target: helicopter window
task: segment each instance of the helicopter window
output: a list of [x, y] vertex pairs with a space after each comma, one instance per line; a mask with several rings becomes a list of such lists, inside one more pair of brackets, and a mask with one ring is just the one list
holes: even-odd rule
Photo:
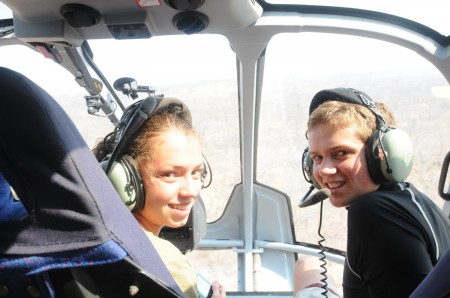
[[[132, 77], [141, 85], [149, 85], [156, 89], [156, 93], [179, 98], [187, 103], [193, 116], [194, 125], [204, 139], [205, 149], [204, 154], [211, 166], [213, 177], [211, 186], [201, 192], [206, 206], [208, 221], [213, 221], [220, 217], [236, 184], [241, 182], [240, 170], [238, 96], [236, 84], [236, 58], [226, 38], [218, 35], [191, 35], [193, 36], [156, 37], [143, 41], [94, 40], [89, 42], [94, 55], [94, 61], [111, 84], [118, 78], [126, 76]], [[0, 65], [13, 69], [29, 77], [54, 97], [70, 116], [91, 149], [100, 138], [113, 130], [113, 126], [107, 118], [89, 115], [83, 99], [87, 92], [77, 84], [71, 74], [49, 59], [44, 59], [40, 54], [25, 47], [17, 46], [0, 47]], [[126, 106], [133, 102], [131, 98], [118, 94]], [[237, 268], [236, 258], [230, 257], [230, 268]], [[204, 256], [200, 253], [198, 263], [204, 267]], [[195, 267], [195, 256], [191, 257]], [[14, 60], [10, 57], [21, 57]]]
[[[390, 44], [365, 38], [326, 34], [302, 33], [304, 34], [283, 34], [273, 37], [266, 50], [265, 73], [262, 95], [258, 137], [257, 181], [284, 192], [291, 198], [297, 241], [316, 243], [318, 239], [317, 230], [319, 222], [319, 207], [298, 208], [298, 203], [309, 187], [302, 174], [301, 161], [302, 152], [307, 145], [305, 134], [309, 105], [314, 94], [322, 89], [338, 87], [351, 87], [366, 91], [372, 98], [386, 103], [395, 113], [398, 126], [407, 131], [413, 141], [415, 152], [413, 172], [408, 179], [432, 198], [442, 208], [444, 201], [438, 197], [437, 188], [441, 163], [450, 145], [450, 139], [442, 136], [448, 136], [450, 132], [450, 119], [447, 114], [439, 111], [450, 111], [450, 99], [432, 96], [437, 86], [446, 85], [445, 79], [430, 63], [412, 51]], [[346, 212], [344, 208], [336, 209], [325, 200], [322, 232], [326, 239], [324, 245], [345, 250], [346, 240]], [[430, 125], [436, 133], [430, 134]], [[277, 157], [275, 162], [273, 156]]]
[[[119, 41], [108, 41], [90, 42], [98, 65], [107, 65], [112, 57], [120, 57], [115, 68], [108, 68], [105, 74], [108, 78], [115, 79], [125, 75], [132, 77], [140, 84], [149, 84], [156, 89], [156, 93], [162, 93], [168, 96], [180, 98], [187, 103], [193, 117], [193, 125], [203, 137], [205, 145], [205, 155], [211, 167], [212, 177], [211, 186], [202, 190], [202, 198], [205, 204], [208, 222], [214, 221], [221, 216], [235, 185], [241, 182], [240, 168], [238, 108], [236, 80], [236, 59], [225, 37], [215, 35], [190, 35], [192, 36], [156, 37], [146, 41], [130, 41], [131, 47], [127, 42], [126, 49]], [[228, 282], [225, 288], [232, 290], [236, 285], [228, 280], [227, 276], [236, 276], [237, 261], [233, 253], [226, 251], [211, 251], [193, 250], [188, 255], [192, 266], [208, 276], [213, 276], [218, 266], [212, 264], [217, 259], [227, 259], [226, 271], [220, 272], [221, 280]], [[110, 53], [103, 57], [100, 53]], [[125, 58], [122, 53], [129, 53]], [[225, 253], [230, 256], [224, 258]]]
[[[208, 214], [208, 222], [217, 219], [222, 213], [234, 186], [240, 182], [240, 169], [237, 88], [236, 83], [236, 59], [225, 37], [217, 35], [191, 35], [193, 36], [155, 37], [148, 40], [131, 40], [126, 42], [114, 40], [95, 40], [89, 42], [94, 54], [94, 61], [111, 83], [118, 78], [126, 76], [134, 78], [139, 85], [149, 85], [155, 89], [156, 93], [179, 98], [187, 103], [193, 116], [193, 124], [204, 138], [205, 148], [205, 155], [212, 168], [213, 180], [211, 186], [202, 192]], [[29, 77], [57, 99], [66, 111], [72, 118], [90, 147], [94, 146], [97, 140], [113, 130], [113, 125], [105, 118], [89, 116], [83, 102], [86, 91], [76, 83], [71, 74], [49, 59], [45, 59], [39, 54], [23, 46], [0, 47], [1, 66], [11, 68]], [[119, 96], [126, 106], [134, 101], [119, 93]], [[8, 57], [21, 57], [19, 62]]]

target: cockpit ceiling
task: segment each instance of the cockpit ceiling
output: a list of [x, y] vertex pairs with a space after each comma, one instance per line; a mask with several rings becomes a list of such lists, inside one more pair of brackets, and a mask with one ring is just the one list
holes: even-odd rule
[[17, 36], [22, 39], [36, 37], [49, 38], [62, 34], [65, 38], [74, 40], [115, 38], [120, 39], [126, 39], [147, 38], [152, 36], [161, 35], [203, 33], [219, 33], [223, 31], [244, 28], [254, 23], [262, 15], [262, 9], [256, 2], [249, 0], [177, 0], [123, 0], [117, 1], [103, 0], [91, 1], [87, 0], [71, 1], [60, 0], [40, 1], [38, 6], [34, 1], [24, 0], [1, 0], [13, 13]]
[[329, 15], [368, 19], [402, 27], [426, 36], [444, 46], [449, 44], [450, 27], [446, 25], [450, 16], [450, 10], [444, 9], [445, 1], [432, 0], [422, 3], [415, 1], [404, 4], [396, 4], [388, 0], [359, 1], [355, 0], [344, 0], [340, 1], [320, 0], [309, 1], [305, 0], [193, 0], [79, 0], [75, 2], [66, 0], [39, 1], [39, 5], [29, 0], [0, 0], [5, 5], [13, 11], [15, 36], [24, 42], [44, 42], [80, 45], [83, 40], [100, 39], [142, 39], [160, 35], [207, 33], [224, 33], [252, 26], [266, 13], [277, 12], [290, 13], [298, 15]]

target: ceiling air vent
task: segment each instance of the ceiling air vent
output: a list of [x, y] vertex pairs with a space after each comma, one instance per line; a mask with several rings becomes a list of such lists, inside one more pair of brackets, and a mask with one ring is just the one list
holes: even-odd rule
[[179, 13], [173, 17], [173, 24], [178, 30], [183, 32], [187, 34], [192, 34], [200, 32], [205, 29], [208, 25], [209, 21], [208, 17], [204, 14], [200, 12], [194, 11], [185, 11]]
[[101, 19], [100, 13], [96, 10], [90, 7], [84, 5], [78, 4], [66, 4], [61, 7], [60, 12], [64, 19], [73, 27], [77, 28], [86, 27], [90, 27], [99, 23]]

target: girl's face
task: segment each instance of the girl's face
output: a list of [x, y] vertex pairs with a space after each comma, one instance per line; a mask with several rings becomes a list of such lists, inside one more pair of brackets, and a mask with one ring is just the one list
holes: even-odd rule
[[145, 205], [143, 209], [139, 211], [136, 217], [142, 226], [157, 236], [163, 226], [178, 227], [185, 225], [191, 210], [201, 190], [201, 179], [203, 167], [203, 161], [201, 144], [196, 138], [187, 136], [182, 132], [172, 130], [161, 137], [165, 139], [160, 145], [155, 148], [155, 156], [154, 160], [141, 168], [141, 172], [145, 191]]
[[315, 178], [323, 188], [328, 188], [331, 192], [330, 200], [332, 205], [336, 207], [344, 207], [350, 205], [355, 198], [361, 195], [377, 190], [379, 186], [372, 181], [368, 171], [365, 154], [365, 144], [359, 139], [357, 130], [353, 127], [332, 129], [323, 125], [319, 125], [308, 131], [309, 152], [310, 156], [313, 160], [313, 173]]

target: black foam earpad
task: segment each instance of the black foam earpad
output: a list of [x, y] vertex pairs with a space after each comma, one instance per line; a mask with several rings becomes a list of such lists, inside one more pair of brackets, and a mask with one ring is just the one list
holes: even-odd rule
[[[135, 212], [144, 208], [145, 198], [144, 190], [141, 177], [132, 157], [128, 155], [122, 155], [112, 163], [111, 169], [107, 175], [118, 193], [120, 197], [130, 211]], [[101, 162], [101, 165], [105, 170], [109, 160], [107, 160]]]
[[313, 161], [309, 155], [309, 150], [310, 149], [306, 148], [303, 153], [302, 160], [302, 166], [303, 174], [304, 176], [306, 181], [310, 183], [317, 189], [321, 189], [320, 185], [315, 178], [313, 174]]

